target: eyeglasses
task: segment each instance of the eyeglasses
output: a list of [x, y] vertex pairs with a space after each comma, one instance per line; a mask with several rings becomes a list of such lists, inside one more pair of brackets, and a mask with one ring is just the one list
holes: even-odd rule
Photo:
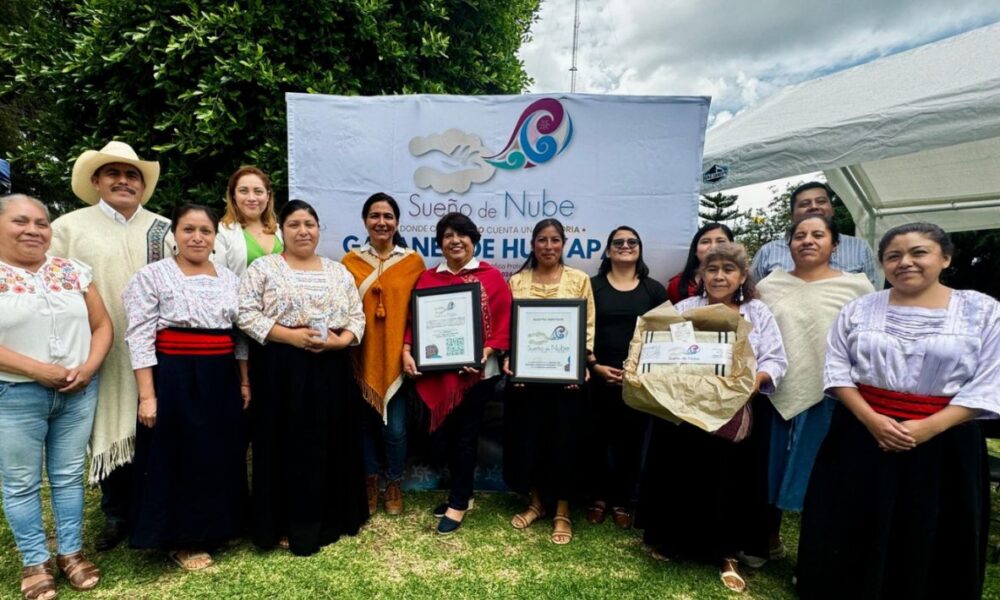
[[621, 238], [612, 240], [611, 245], [615, 248], [620, 249], [626, 246], [629, 248], [636, 248], [639, 244], [639, 240], [636, 238], [630, 238], [624, 239]]

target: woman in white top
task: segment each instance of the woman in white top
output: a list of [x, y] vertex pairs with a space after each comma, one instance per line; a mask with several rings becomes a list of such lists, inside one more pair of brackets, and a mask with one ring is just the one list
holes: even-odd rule
[[129, 326], [125, 334], [139, 393], [132, 514], [130, 518], [130, 542], [133, 547], [166, 550], [177, 564], [187, 570], [202, 569], [213, 563], [208, 551], [241, 534], [247, 502], [246, 458], [242, 414], [251, 399], [246, 363], [247, 349], [243, 336], [233, 336], [238, 307], [239, 280], [230, 270], [214, 265], [210, 258], [219, 218], [207, 207], [187, 203], [175, 209], [170, 227], [178, 246], [178, 255], [144, 266], [132, 278], [122, 295]]
[[252, 264], [241, 281], [238, 324], [252, 339], [249, 356], [250, 380], [253, 391], [251, 438], [253, 449], [252, 500], [252, 542], [261, 548], [287, 547], [296, 555], [309, 555], [344, 535], [354, 535], [369, 517], [358, 420], [362, 406], [354, 388], [348, 347], [358, 345], [365, 331], [365, 316], [354, 278], [342, 264], [317, 255], [320, 222], [315, 211], [307, 202], [292, 200], [282, 208], [279, 219], [287, 245], [282, 254], [263, 257]]
[[221, 220], [218, 234], [216, 238], [213, 262], [230, 270], [239, 277], [253, 261], [263, 256], [282, 252], [283, 247], [274, 207], [274, 199], [270, 180], [266, 173], [254, 166], [242, 166], [229, 177], [226, 192], [226, 211]]
[[52, 236], [47, 208], [38, 200], [22, 195], [0, 197], [0, 470], [3, 486], [3, 508], [23, 560], [21, 594], [28, 599], [51, 599], [57, 595], [43, 521], [40, 491], [44, 456], [56, 526], [58, 566], [75, 590], [90, 590], [98, 584], [101, 571], [82, 555], [83, 483], [85, 453], [97, 404], [97, 372], [111, 346], [112, 324], [91, 277], [91, 269], [81, 262], [46, 256]]

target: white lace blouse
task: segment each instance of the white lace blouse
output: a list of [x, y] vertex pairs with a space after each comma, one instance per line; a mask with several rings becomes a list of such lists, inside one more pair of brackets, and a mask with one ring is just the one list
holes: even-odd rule
[[937, 309], [889, 305], [890, 290], [885, 290], [864, 296], [845, 305], [829, 334], [823, 385], [829, 394], [835, 387], [856, 387], [859, 383], [883, 389], [912, 394], [953, 397], [949, 403], [982, 411], [984, 416], [1000, 416], [1000, 303], [985, 294], [969, 290], [953, 290], [947, 308]]
[[241, 282], [239, 297], [239, 327], [250, 337], [262, 344], [275, 324], [291, 328], [307, 326], [316, 320], [322, 320], [330, 330], [345, 329], [351, 331], [355, 338], [351, 345], [358, 345], [364, 333], [365, 321], [362, 304], [353, 275], [340, 263], [321, 257], [322, 271], [299, 271], [292, 269], [281, 255], [268, 255], [258, 259], [249, 266]]
[[[142, 267], [133, 277], [121, 295], [129, 324], [124, 337], [129, 349], [133, 370], [157, 365], [155, 345], [157, 331], [168, 328], [227, 329], [234, 327], [237, 319], [239, 279], [225, 267], [216, 265], [217, 276], [202, 275], [186, 276], [172, 257]], [[236, 335], [236, 359], [247, 359], [246, 339], [241, 335]]]

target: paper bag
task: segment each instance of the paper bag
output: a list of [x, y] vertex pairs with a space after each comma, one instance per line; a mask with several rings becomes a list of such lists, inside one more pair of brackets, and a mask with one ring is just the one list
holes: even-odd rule
[[[624, 366], [623, 400], [631, 407], [675, 423], [687, 422], [709, 432], [714, 432], [730, 421], [748, 401], [753, 390], [756, 370], [756, 360], [749, 342], [750, 324], [736, 312], [722, 305], [712, 305], [688, 310], [682, 316], [669, 301], [639, 317]], [[655, 369], [641, 369], [639, 361], [648, 332], [670, 332], [670, 325], [685, 320], [692, 322], [698, 341], [704, 339], [704, 332], [728, 332], [736, 335], [732, 345], [732, 363], [723, 376], [716, 373], [716, 368], [700, 365], [660, 365]]]

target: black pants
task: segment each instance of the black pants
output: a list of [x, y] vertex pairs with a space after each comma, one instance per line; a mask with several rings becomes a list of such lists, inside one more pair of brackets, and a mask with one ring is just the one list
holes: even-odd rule
[[125, 464], [116, 468], [106, 477], [100, 483], [102, 493], [101, 502], [101, 509], [105, 516], [107, 523], [127, 526], [131, 512], [131, 499], [133, 483], [133, 464]]
[[492, 396], [498, 377], [479, 382], [467, 391], [461, 403], [445, 420], [440, 431], [445, 438], [447, 446], [447, 460], [451, 478], [448, 505], [457, 510], [466, 510], [473, 493], [474, 474], [477, 461], [479, 433], [485, 405]]
[[637, 491], [644, 444], [651, 421], [651, 417], [626, 405], [622, 398], [622, 387], [592, 380], [591, 445], [590, 494], [593, 500], [603, 500], [613, 507], [631, 507], [637, 500]]

